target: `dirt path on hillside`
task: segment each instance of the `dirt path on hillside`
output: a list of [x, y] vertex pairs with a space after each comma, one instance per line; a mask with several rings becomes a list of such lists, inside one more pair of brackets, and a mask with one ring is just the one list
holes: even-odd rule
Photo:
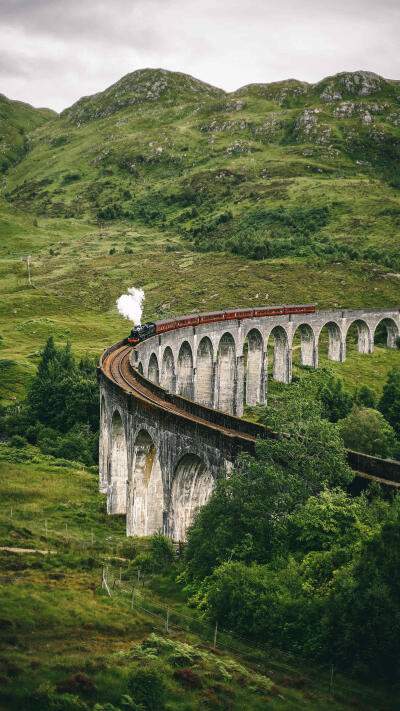
[[12, 547], [4, 546], [0, 546], [0, 550], [9, 551], [9, 552], [18, 553], [39, 553], [44, 555], [49, 554], [54, 554], [58, 551], [52, 550], [44, 550], [36, 549], [24, 548]]

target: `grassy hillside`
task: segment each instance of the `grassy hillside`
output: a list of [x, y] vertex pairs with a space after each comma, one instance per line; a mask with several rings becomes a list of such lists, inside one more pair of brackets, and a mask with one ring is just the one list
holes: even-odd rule
[[[203, 708], [238, 709], [330, 709], [341, 711], [356, 707], [367, 710], [396, 708], [395, 696], [389, 690], [359, 684], [334, 671], [333, 684], [330, 669], [307, 667], [295, 658], [273, 650], [267, 652], [219, 632], [217, 651], [211, 649], [213, 635], [201, 634], [202, 625], [192, 610], [187, 607], [182, 589], [173, 581], [180, 567], [177, 563], [158, 573], [142, 573], [143, 585], [137, 586], [137, 569], [143, 567], [143, 542], [125, 542], [122, 517], [107, 517], [103, 497], [99, 499], [95, 474], [81, 466], [42, 456], [34, 449], [19, 452], [3, 444], [0, 448], [0, 471], [2, 483], [0, 522], [2, 545], [20, 550], [16, 552], [2, 550], [1, 620], [3, 643], [0, 655], [0, 709], [84, 709], [61, 694], [62, 689], [78, 695], [82, 704], [111, 703], [118, 708], [133, 708], [121, 705], [121, 696], [129, 693], [128, 676], [140, 669], [155, 669], [165, 685], [166, 710]], [[102, 566], [108, 566], [109, 585], [121, 568], [122, 583], [111, 588], [111, 599], [101, 587]], [[170, 607], [170, 632], [165, 634], [166, 605]], [[131, 590], [134, 583], [137, 597], [132, 608]], [[31, 553], [34, 549], [54, 551], [49, 554]], [[197, 632], [185, 631], [189, 621]]]
[[[129, 74], [104, 92], [79, 101], [56, 120], [36, 131], [31, 138], [29, 155], [10, 172], [6, 196], [11, 204], [39, 215], [110, 220], [126, 219], [129, 224], [146, 224], [172, 235], [181, 235], [201, 249], [228, 249], [257, 257], [294, 255], [328, 257], [337, 241], [346, 257], [357, 261], [366, 257], [392, 267], [398, 253], [399, 199], [400, 106], [398, 84], [365, 72], [340, 74], [313, 85], [291, 81], [269, 85], [249, 85], [230, 95], [185, 75], [157, 70], [145, 70]], [[289, 244], [291, 237], [305, 233], [307, 238], [294, 245]]]
[[37, 109], [27, 104], [17, 101], [11, 101], [0, 93], [0, 170], [3, 174], [8, 167], [24, 156], [30, 149], [28, 134], [38, 127], [41, 126], [56, 116], [55, 112], [49, 109]]
[[[1, 350], [2, 394], [20, 397], [34, 365], [37, 351], [50, 333], [59, 341], [72, 340], [77, 351], [98, 354], [102, 347], [125, 332], [127, 325], [116, 313], [115, 300], [129, 285], [141, 286], [146, 294], [144, 318], [153, 319], [186, 312], [252, 304], [316, 302], [318, 308], [399, 305], [399, 231], [400, 207], [398, 172], [400, 106], [398, 84], [364, 72], [339, 74], [313, 86], [292, 80], [268, 85], [248, 85], [229, 95], [189, 76], [160, 70], [142, 70], [126, 76], [104, 92], [82, 99], [51, 121], [48, 113], [5, 100], [3, 104], [24, 117], [26, 136], [23, 160], [15, 138], [13, 165], [8, 168], [0, 195]], [[31, 258], [32, 285], [28, 285], [26, 256]]]

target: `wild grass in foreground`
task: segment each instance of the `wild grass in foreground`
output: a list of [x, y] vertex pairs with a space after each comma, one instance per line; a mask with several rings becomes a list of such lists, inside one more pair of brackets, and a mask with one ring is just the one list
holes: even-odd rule
[[[182, 589], [175, 581], [181, 565], [175, 561], [160, 569], [151, 558], [148, 542], [125, 541], [123, 517], [110, 517], [105, 514], [104, 497], [98, 494], [96, 472], [83, 467], [41, 455], [33, 447], [20, 451], [3, 444], [0, 448], [0, 471], [2, 502], [0, 517], [1, 545], [13, 548], [51, 550], [49, 554], [1, 551], [0, 605], [3, 646], [0, 655], [1, 694], [0, 709], [6, 711], [39, 709], [43, 711], [102, 709], [187, 709], [214, 708], [238, 710], [271, 708], [275, 710], [322, 709], [396, 709], [393, 693], [386, 689], [354, 682], [333, 670], [333, 686], [330, 678], [331, 670], [311, 667], [278, 652], [266, 652], [244, 642], [228, 640], [221, 629], [217, 644], [221, 649], [212, 649], [213, 640], [182, 628], [182, 620], [196, 620], [197, 613], [187, 607]], [[109, 565], [108, 581], [121, 577], [124, 585], [111, 588], [111, 599], [101, 586], [102, 570]], [[142, 569], [137, 604], [132, 605], [130, 584], [137, 583], [137, 569]], [[171, 606], [170, 633], [165, 632], [165, 606]]]

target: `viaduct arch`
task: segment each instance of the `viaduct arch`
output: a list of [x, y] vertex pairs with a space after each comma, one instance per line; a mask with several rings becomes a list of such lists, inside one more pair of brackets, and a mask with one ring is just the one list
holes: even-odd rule
[[[253, 452], [256, 438], [266, 436], [264, 427], [241, 419], [244, 401], [250, 406], [267, 400], [268, 359], [272, 364], [273, 379], [289, 384], [292, 376], [292, 349], [299, 348], [301, 364], [317, 368], [319, 347], [326, 347], [329, 359], [343, 362], [346, 357], [346, 341], [351, 333], [361, 354], [373, 353], [376, 330], [385, 328], [387, 347], [393, 347], [400, 332], [400, 309], [355, 310], [325, 311], [219, 321], [180, 328], [151, 337], [132, 349], [121, 342], [103, 352], [99, 368], [100, 399], [99, 490], [107, 495], [107, 511], [111, 514], [126, 513], [127, 535], [147, 536], [159, 530], [175, 540], [184, 540], [187, 529], [199, 508], [209, 499], [219, 472], [234, 465], [241, 450]], [[349, 452], [349, 461], [353, 468], [368, 475], [386, 472], [382, 479], [400, 479], [400, 465]]]

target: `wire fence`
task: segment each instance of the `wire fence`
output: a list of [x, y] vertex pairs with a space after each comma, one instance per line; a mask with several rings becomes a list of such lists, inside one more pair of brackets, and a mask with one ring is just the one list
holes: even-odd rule
[[[158, 598], [151, 589], [153, 573], [136, 568], [128, 558], [118, 557], [118, 552], [100, 550], [100, 557], [104, 562], [99, 580], [109, 596], [131, 610], [136, 610], [148, 617], [153, 628], [165, 633], [192, 634], [208, 647], [224, 650], [265, 666], [267, 660], [269, 667], [282, 670], [294, 665], [299, 669], [304, 667], [304, 659], [291, 652], [275, 648], [266, 641], [262, 643], [224, 629], [219, 620], [213, 624], [199, 617], [197, 613], [190, 614], [190, 610], [183, 611], [175, 606]], [[40, 531], [42, 540], [51, 539], [51, 545], [59, 543], [61, 551], [64, 545], [73, 543], [85, 551], [95, 550], [97, 545], [107, 543], [114, 544], [119, 548], [121, 544], [127, 544], [127, 538], [122, 534], [111, 535], [97, 540], [94, 532], [74, 523], [74, 535], [70, 532], [68, 524], [46, 518], [43, 511], [24, 511], [9, 507], [0, 510], [0, 519], [22, 526], [34, 520], [36, 531]], [[327, 680], [327, 690], [331, 687], [333, 675], [333, 667], [312, 665], [318, 670], [319, 678]], [[151, 551], [151, 540], [132, 541], [133, 550], [137, 547], [137, 552]], [[173, 543], [174, 558], [178, 559], [184, 556], [184, 543]], [[120, 566], [115, 565], [116, 559], [122, 562]], [[17, 539], [12, 545], [18, 546]], [[48, 553], [57, 553], [56, 549]], [[56, 536], [56, 541], [50, 536]]]
[[[213, 625], [195, 615], [191, 615], [172, 605], [161, 601], [145, 586], [149, 583], [148, 579], [144, 580], [140, 571], [124, 570], [123, 567], [105, 566], [102, 570], [102, 586], [110, 597], [116, 598], [128, 607], [149, 616], [152, 627], [164, 633], [193, 634], [204, 644], [213, 649], [223, 650], [260, 664], [264, 669], [267, 664], [269, 669], [286, 670], [294, 665], [298, 670], [307, 668], [303, 658], [291, 652], [275, 648], [266, 641], [261, 643], [224, 629], [218, 620]], [[313, 663], [313, 669], [318, 675], [320, 682], [325, 682], [327, 691], [333, 694], [334, 672], [334, 665], [321, 665]]]

